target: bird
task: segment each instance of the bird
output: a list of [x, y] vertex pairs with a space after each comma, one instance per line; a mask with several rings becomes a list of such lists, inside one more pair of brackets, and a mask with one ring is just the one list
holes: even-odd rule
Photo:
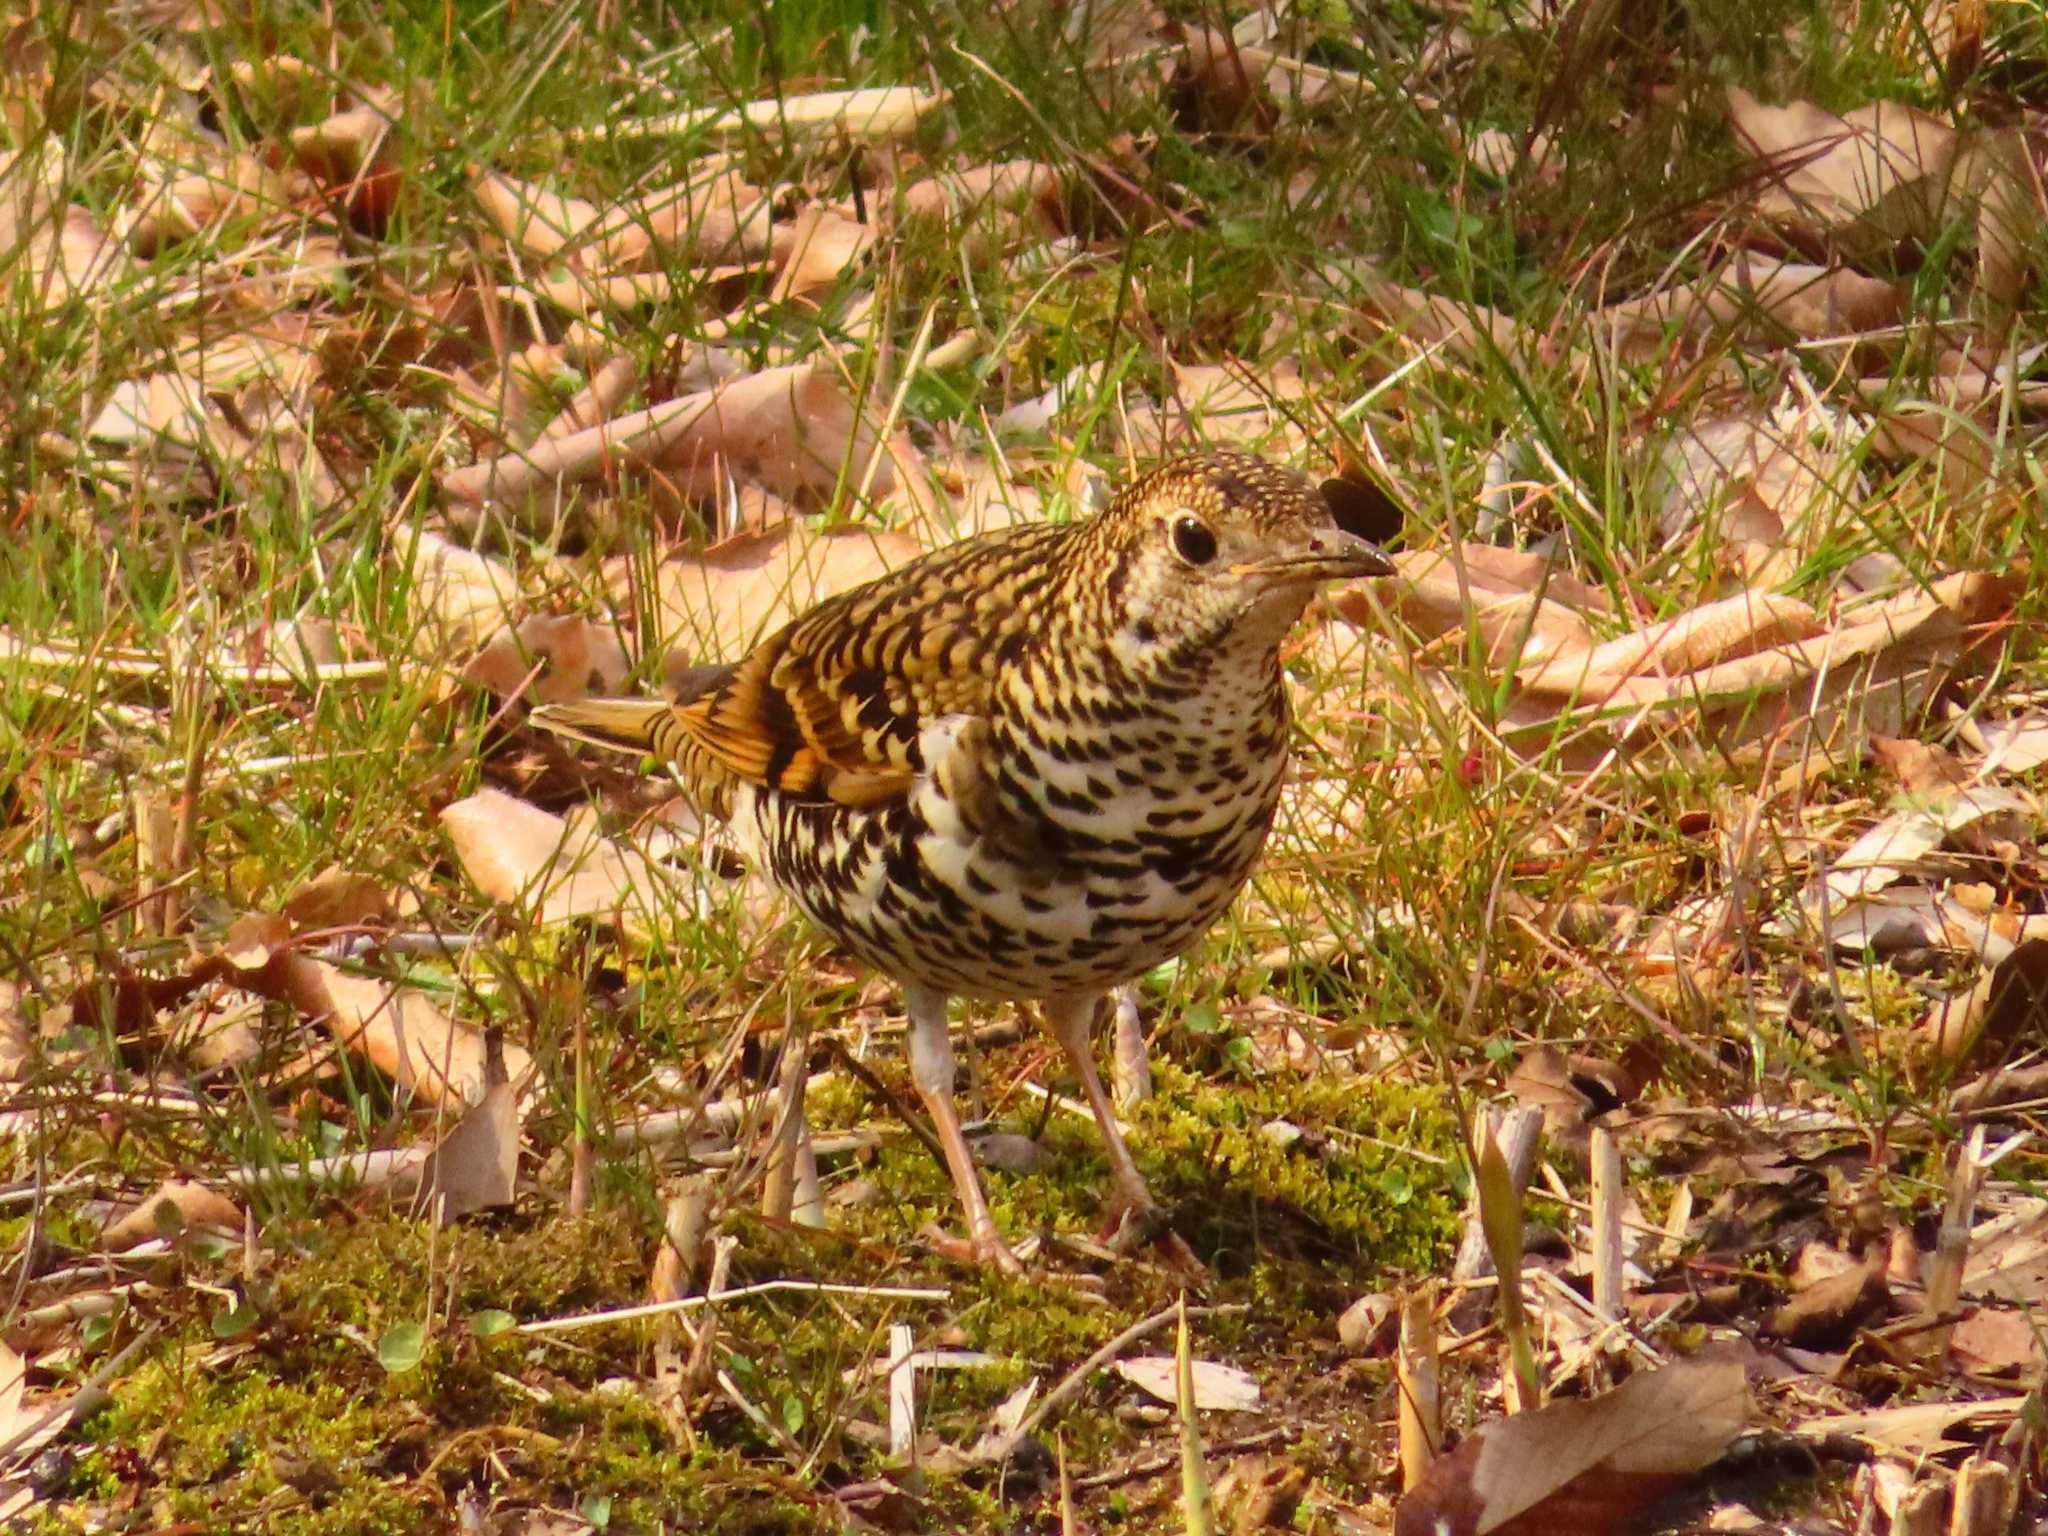
[[1337, 521], [1342, 498], [1283, 465], [1232, 450], [1176, 457], [1134, 478], [1095, 515], [984, 532], [927, 553], [810, 608], [734, 663], [692, 669], [671, 698], [596, 698], [535, 709], [534, 722], [573, 739], [665, 759], [698, 809], [728, 822], [737, 848], [837, 944], [895, 980], [904, 992], [909, 1065], [963, 1208], [974, 1257], [1013, 1274], [1023, 1266], [996, 1226], [957, 1112], [948, 1008], [954, 998], [1034, 1005], [1075, 1073], [1105, 1143], [1118, 1235], [1164, 1225], [1093, 1062], [1093, 1035], [1108, 992], [1188, 950], [1222, 914], [1252, 872], [1275, 815], [1289, 758], [1290, 715], [1280, 658], [1282, 644], [1323, 582], [1392, 574], [1385, 551]]

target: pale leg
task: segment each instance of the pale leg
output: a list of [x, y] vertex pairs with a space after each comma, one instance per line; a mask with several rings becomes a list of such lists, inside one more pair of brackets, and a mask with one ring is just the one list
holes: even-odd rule
[[953, 1103], [955, 1064], [948, 1026], [945, 995], [914, 986], [904, 988], [909, 1022], [907, 1046], [914, 1082], [931, 1117], [949, 1169], [966, 1212], [969, 1232], [980, 1254], [1007, 1272], [1021, 1272], [1022, 1264], [1003, 1241], [994, 1222]]
[[1157, 1211], [1157, 1206], [1126, 1145], [1115, 1111], [1097, 1070], [1092, 1051], [1092, 1033], [1102, 994], [1086, 995], [1045, 1001], [1044, 1012], [1049, 1026], [1078, 1077], [1104, 1141], [1116, 1189], [1118, 1213], [1148, 1216]]

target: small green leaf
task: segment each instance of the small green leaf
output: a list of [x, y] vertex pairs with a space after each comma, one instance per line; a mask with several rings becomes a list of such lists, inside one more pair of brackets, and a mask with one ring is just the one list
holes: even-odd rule
[[806, 1421], [806, 1412], [804, 1403], [795, 1395], [788, 1395], [783, 1398], [781, 1406], [783, 1423], [786, 1430], [793, 1436], [800, 1434]]
[[1223, 1027], [1222, 1017], [1215, 1005], [1208, 1003], [1196, 1003], [1187, 1008], [1182, 1017], [1182, 1028], [1190, 1034], [1208, 1035], [1220, 1032]]
[[244, 1303], [215, 1314], [211, 1321], [211, 1331], [217, 1339], [225, 1340], [235, 1337], [248, 1330], [260, 1321], [260, 1313], [254, 1308]]
[[612, 1505], [610, 1495], [592, 1494], [584, 1497], [579, 1504], [579, 1512], [583, 1519], [593, 1527], [600, 1530], [608, 1529]]
[[472, 1332], [479, 1339], [495, 1338], [511, 1331], [518, 1326], [517, 1319], [510, 1312], [500, 1309], [482, 1309], [470, 1315], [469, 1321]]
[[387, 1330], [379, 1341], [377, 1351], [378, 1360], [389, 1373], [397, 1374], [412, 1370], [420, 1364], [423, 1357], [425, 1341], [425, 1328], [420, 1322], [407, 1321], [395, 1324]]

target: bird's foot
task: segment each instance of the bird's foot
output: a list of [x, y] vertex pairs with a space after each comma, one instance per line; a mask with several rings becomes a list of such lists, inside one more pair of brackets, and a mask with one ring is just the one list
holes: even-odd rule
[[1172, 1228], [1170, 1216], [1165, 1208], [1154, 1203], [1149, 1197], [1141, 1201], [1132, 1200], [1124, 1204], [1107, 1245], [1115, 1254], [1128, 1258], [1147, 1248], [1169, 1268], [1198, 1283], [1207, 1279], [1208, 1272], [1186, 1241]]
[[1026, 1272], [1023, 1263], [1000, 1237], [991, 1234], [978, 1239], [959, 1237], [928, 1226], [920, 1235], [936, 1253], [955, 1262], [970, 1264], [987, 1265], [1007, 1275], [1021, 1275]]

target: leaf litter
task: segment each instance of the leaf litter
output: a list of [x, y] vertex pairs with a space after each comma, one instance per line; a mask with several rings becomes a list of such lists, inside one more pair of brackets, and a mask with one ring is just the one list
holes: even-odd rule
[[[2032, 1135], [2043, 1005], [2042, 720], [2024, 539], [2047, 389], [2025, 310], [2044, 272], [2038, 103], [1966, 95], [1958, 111], [1713, 89], [1729, 176], [1687, 212], [1691, 237], [1568, 268], [1549, 297], [1404, 258], [1312, 162], [1275, 190], [1322, 248], [1221, 345], [1198, 311], [1131, 307], [1136, 354], [1059, 348], [1062, 327], [1106, 339], [1077, 296], [1161, 230], [1243, 239], [1197, 157], [1278, 155], [1389, 97], [1383, 58], [1335, 16], [1266, 12], [1188, 25], [1137, 4], [1068, 19], [1091, 75], [1160, 111], [1141, 131], [1076, 150], [1063, 121], [974, 157], [958, 151], [989, 70], [960, 48], [926, 61], [933, 80], [706, 104], [652, 90], [609, 116], [603, 144], [664, 146], [649, 178], [620, 186], [576, 126], [538, 152], [438, 143], [434, 102], [280, 54], [226, 61], [203, 9], [125, 21], [147, 45], [83, 89], [134, 136], [23, 132], [61, 100], [45, 61], [7, 89], [0, 250], [15, 312], [47, 327], [151, 314], [151, 342], [77, 362], [70, 412], [0, 417], [37, 454], [20, 519], [184, 520], [204, 553], [161, 634], [9, 622], [0, 646], [44, 748], [0, 805], [24, 867], [98, 893], [69, 934], [25, 926], [0, 989], [0, 1062], [13, 1085], [27, 1208], [101, 1216], [86, 1265], [25, 1226], [16, 1324], [37, 1350], [0, 1361], [8, 1509], [45, 1501], [29, 1457], [76, 1418], [39, 1411], [23, 1382], [78, 1381], [111, 1335], [135, 1344], [179, 1294], [221, 1292], [270, 1329], [265, 1247], [298, 1219], [429, 1224], [453, 1254], [500, 1224], [542, 1243], [600, 1132], [593, 1092], [621, 1125], [671, 1117], [729, 1272], [829, 1285], [868, 1263], [746, 1224], [783, 1152], [835, 1180], [832, 1220], [899, 1267], [907, 1236], [866, 1213], [903, 1197], [889, 1017], [841, 960], [802, 951], [768, 896], [651, 776], [569, 760], [522, 729], [525, 705], [673, 683], [955, 532], [1086, 505], [1089, 460], [1142, 460], [1182, 444], [1238, 442], [1334, 472], [1367, 461], [1418, 500], [1392, 582], [1338, 592], [1294, 659], [1308, 751], [1236, 943], [1283, 995], [1137, 1001], [1174, 1090], [1311, 1094], [1183, 1150], [1286, 1196], [1256, 1240], [1283, 1265], [1303, 1187], [1416, 1125], [1359, 1130], [1316, 1106], [1316, 1086], [1403, 1083], [1541, 1105], [1549, 1137], [1514, 1195], [1534, 1208], [1510, 1271], [1534, 1335], [1504, 1359], [1479, 1307], [1407, 1308], [1427, 1258], [1326, 1281], [1317, 1338], [1219, 1330], [1236, 1359], [1186, 1361], [1192, 1401], [1304, 1447], [1221, 1481], [1245, 1531], [1295, 1515], [1341, 1530], [1604, 1530], [1671, 1488], [1707, 1498], [1783, 1430], [1862, 1466], [1827, 1495], [1857, 1529], [1983, 1531], [2038, 1507], [2038, 1310], [2048, 1287]], [[870, 1368], [825, 1447], [790, 1360], [780, 1377], [713, 1265], [667, 1285], [665, 1435], [902, 1527], [923, 1494], [863, 1444], [889, 1372]], [[1496, 57], [1478, 13], [1407, 42], [1398, 93], [1429, 111], [1458, 199], [1412, 210], [1431, 240], [1500, 216], [1542, 246], [1541, 206], [1615, 149], [1546, 114], [1505, 128], [1461, 109]], [[321, 839], [291, 868], [260, 868], [248, 764], [290, 786], [330, 749], [428, 761], [404, 817], [346, 835], [413, 865], [400, 883]], [[1317, 1449], [1391, 1428], [1402, 1383], [1380, 1362], [1395, 1311], [1420, 1323], [1470, 1409], [1409, 1483]], [[790, 979], [851, 999], [822, 1025], [868, 1075], [808, 1073], [848, 1126], [814, 1126], [775, 1090]], [[1042, 1223], [1078, 1312], [1149, 1309], [1163, 1279], [1108, 1267], [1069, 1214]], [[375, 260], [429, 188], [455, 188], [473, 257], [403, 280]], [[1635, 411], [1540, 430], [1461, 391], [1502, 373], [1582, 403], [1628, 373]], [[312, 519], [315, 612], [274, 612], [252, 563], [264, 517]], [[1980, 7], [1936, 5], [1914, 20], [1960, 90], [1989, 46]], [[409, 1378], [442, 1347], [432, 1256], [426, 1302], [360, 1350]], [[503, 1528], [604, 1525], [599, 1506], [522, 1471]], [[927, 1404], [934, 1453], [979, 1446], [1009, 1384]], [[1471, 909], [1376, 852], [1427, 842], [1489, 871]], [[646, 1050], [651, 989], [721, 1020], [685, 1061]], [[1053, 1105], [1037, 1062], [994, 1033], [977, 1093]], [[603, 1381], [506, 1362], [523, 1402], [639, 1390], [620, 1363]], [[1134, 1399], [1094, 1424], [1122, 1438], [1083, 1480], [1096, 1498], [1159, 1423]], [[387, 578], [394, 627], [337, 576], [355, 537]], [[1490, 421], [1438, 494], [1444, 404]], [[237, 1113], [249, 1094], [282, 1141], [170, 1132]], [[396, 686], [410, 730], [357, 743], [346, 723]], [[987, 1317], [917, 1299], [918, 1325], [960, 1350]], [[1165, 1403], [1180, 1389], [1169, 1357], [1103, 1359]], [[1357, 405], [1323, 400], [1330, 342], [1363, 360]], [[745, 954], [663, 958], [679, 927], [731, 932]], [[1413, 1157], [1377, 1175], [1396, 1207], [1442, 1169]], [[417, 434], [398, 478], [376, 447], [402, 417]], [[1128, 1476], [1139, 1506], [1167, 1519], [1164, 1471]], [[65, 1183], [79, 1144], [105, 1152], [89, 1193]], [[1410, 1026], [1426, 1016], [1458, 1054], [1421, 1058]], [[1189, 1415], [1184, 1456], [1233, 1455]], [[1024, 1391], [997, 1438], [1047, 1422]], [[364, 428], [364, 385], [397, 412]], [[1033, 1370], [1094, 1358], [1058, 1345]]]

